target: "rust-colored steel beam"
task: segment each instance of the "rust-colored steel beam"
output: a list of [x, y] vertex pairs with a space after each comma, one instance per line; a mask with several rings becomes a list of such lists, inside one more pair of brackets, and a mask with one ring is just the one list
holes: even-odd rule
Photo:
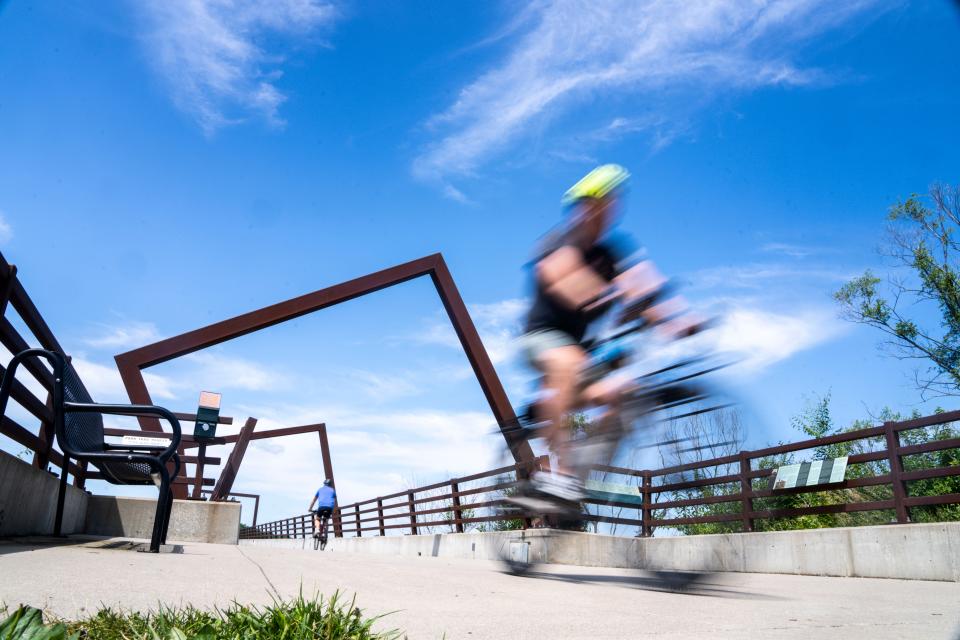
[[[326, 428], [326, 424], [320, 424], [318, 432], [321, 448], [322, 459], [325, 477], [331, 481], [331, 486], [336, 489], [335, 480]], [[335, 537], [343, 537], [341, 512], [337, 507], [338, 500], [335, 500], [333, 515], [333, 525]]]
[[[441, 254], [437, 253], [231, 318], [118, 355], [115, 360], [131, 402], [139, 404], [153, 404], [142, 373], [143, 369], [307, 314], [423, 276], [430, 275], [499, 426], [515, 458], [533, 460], [533, 454], [527, 442], [511, 436], [510, 426], [516, 419], [512, 407]], [[160, 431], [159, 420], [140, 417], [141, 429]]]
[[331, 480], [331, 486], [335, 489], [336, 487], [331, 457], [325, 424], [320, 424], [318, 431], [319, 439], [321, 447], [322, 462], [324, 468], [325, 478]]
[[231, 490], [251, 436], [257, 423], [257, 419], [249, 417], [240, 432], [235, 446], [230, 455], [210, 498], [213, 501], [224, 500]]
[[[325, 425], [322, 423], [282, 428], [265, 431], [251, 433], [250, 440], [256, 440], [317, 432]], [[217, 444], [229, 444], [238, 442], [240, 435], [235, 434], [217, 438]], [[184, 442], [185, 449], [199, 446], [199, 442], [194, 440]]]

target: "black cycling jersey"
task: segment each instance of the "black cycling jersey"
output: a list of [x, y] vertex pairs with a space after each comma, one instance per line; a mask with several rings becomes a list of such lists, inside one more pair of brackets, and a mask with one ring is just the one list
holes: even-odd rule
[[[609, 234], [589, 248], [585, 250], [573, 243], [568, 232], [556, 232], [547, 237], [538, 247], [533, 260], [534, 264], [563, 246], [569, 246], [579, 251], [584, 262], [604, 280], [610, 282], [632, 264], [631, 259], [638, 253], [633, 242], [621, 234]], [[528, 316], [525, 331], [558, 330], [565, 332], [578, 342], [582, 340], [589, 324], [598, 313], [588, 313], [578, 309], [571, 309], [546, 292], [542, 284], [537, 278], [534, 270], [533, 278], [534, 300]]]

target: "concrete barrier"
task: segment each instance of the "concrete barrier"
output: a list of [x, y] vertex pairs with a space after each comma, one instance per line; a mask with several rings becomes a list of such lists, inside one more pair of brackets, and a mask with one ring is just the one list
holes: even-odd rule
[[[218, 502], [175, 500], [171, 514], [171, 520], [167, 538], [169, 542], [199, 542], [229, 544], [237, 544], [239, 528], [240, 506], [239, 502]], [[151, 538], [157, 503], [156, 499], [110, 496], [90, 496], [84, 533], [91, 535], [138, 538]]]
[[[51, 535], [54, 529], [59, 480], [56, 476], [0, 450], [0, 536]], [[83, 532], [89, 494], [68, 484], [66, 492], [62, 533], [69, 534]]]
[[[331, 539], [326, 550], [332, 552], [497, 560], [509, 553], [513, 544], [535, 561], [558, 564], [680, 571], [719, 571], [930, 580], [960, 582], [960, 523], [934, 523], [774, 532], [655, 538], [631, 538], [575, 532], [556, 532], [545, 530]], [[240, 544], [313, 550], [312, 540], [241, 540]]]

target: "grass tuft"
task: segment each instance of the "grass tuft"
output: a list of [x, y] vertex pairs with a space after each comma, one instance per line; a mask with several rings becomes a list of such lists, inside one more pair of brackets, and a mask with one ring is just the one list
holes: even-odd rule
[[266, 640], [398, 640], [405, 637], [400, 631], [373, 632], [372, 627], [382, 616], [365, 617], [361, 609], [356, 606], [355, 597], [347, 603], [337, 591], [328, 599], [318, 596], [312, 599], [304, 598], [302, 593], [289, 600], [274, 599], [272, 604], [263, 608], [234, 603], [225, 609], [204, 610], [189, 606], [178, 608], [161, 606], [157, 611], [145, 613], [116, 611], [110, 608], [101, 609], [90, 618], [74, 622], [56, 621], [44, 624], [40, 611], [23, 605], [0, 623], [0, 640]]

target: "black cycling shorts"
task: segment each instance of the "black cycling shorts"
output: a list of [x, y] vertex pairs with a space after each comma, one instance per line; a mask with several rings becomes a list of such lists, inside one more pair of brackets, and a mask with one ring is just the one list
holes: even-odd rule
[[316, 509], [315, 513], [318, 518], [321, 518], [325, 516], [329, 517], [332, 516], [333, 509], [329, 507], [321, 507]]

